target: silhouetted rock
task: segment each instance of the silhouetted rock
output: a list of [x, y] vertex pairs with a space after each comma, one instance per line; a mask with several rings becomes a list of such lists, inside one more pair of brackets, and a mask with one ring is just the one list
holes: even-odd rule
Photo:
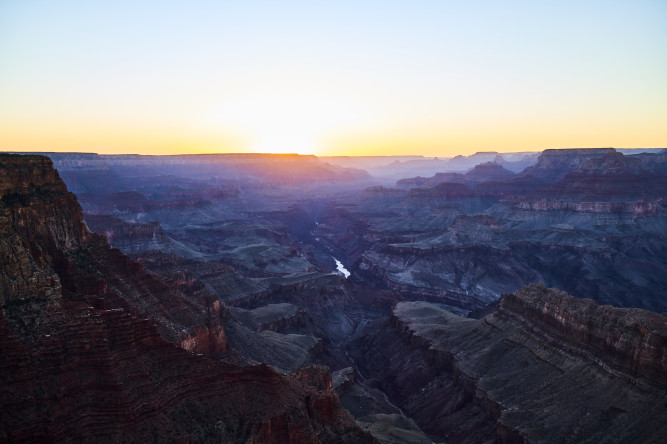
[[464, 174], [460, 173], [437, 173], [432, 177], [428, 178], [418, 177], [398, 180], [396, 185], [401, 188], [432, 188], [444, 183], [460, 183], [467, 184], [473, 187], [480, 183], [487, 182], [495, 182], [508, 180], [515, 176], [515, 173], [511, 172], [495, 162], [486, 162], [475, 166]]
[[448, 161], [447, 165], [447, 169], [451, 171], [465, 171], [475, 167], [475, 166], [483, 163], [492, 162], [496, 159], [499, 153], [491, 151], [489, 152], [478, 152], [469, 156], [458, 155]]
[[499, 164], [494, 162], [487, 162], [477, 165], [465, 174], [465, 177], [468, 182], [473, 183], [508, 180], [516, 174], [508, 170]]

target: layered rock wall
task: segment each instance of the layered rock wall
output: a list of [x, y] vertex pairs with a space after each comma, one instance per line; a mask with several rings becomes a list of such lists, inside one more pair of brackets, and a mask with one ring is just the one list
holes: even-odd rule
[[558, 290], [549, 290], [547, 299], [545, 288], [538, 286], [529, 286], [517, 293], [505, 295], [500, 302], [496, 316], [508, 318], [532, 327], [536, 334], [552, 340], [555, 345], [599, 363], [603, 367], [612, 371], [618, 371], [634, 383], [641, 384], [646, 383], [667, 389], [667, 316], [638, 309], [624, 309], [608, 306], [601, 306], [589, 299], [578, 299]]
[[223, 324], [225, 309], [219, 302], [195, 294], [186, 295], [169, 286], [116, 250], [110, 249], [105, 239], [86, 230], [76, 198], [67, 192], [48, 159], [32, 156], [0, 156], [0, 317], [0, 381], [0, 442], [151, 442], [179, 441], [284, 443], [291, 442], [373, 442], [372, 437], [359, 429], [350, 415], [341, 406], [325, 369], [313, 367], [285, 377], [266, 365], [245, 366], [200, 355], [205, 352], [216, 356], [227, 347]]
[[[364, 375], [374, 380], [427, 432], [439, 439], [453, 438], [459, 442], [476, 442], [495, 439], [501, 442], [584, 441], [607, 442], [660, 442], [667, 432], [665, 355], [667, 350], [667, 317], [637, 309], [621, 309], [597, 305], [593, 301], [575, 299], [562, 292], [535, 285], [504, 296], [493, 313], [480, 320], [460, 318], [435, 305], [422, 302], [398, 303], [388, 323], [370, 328], [366, 337], [357, 341], [354, 357]], [[476, 429], [461, 424], [478, 423]]]

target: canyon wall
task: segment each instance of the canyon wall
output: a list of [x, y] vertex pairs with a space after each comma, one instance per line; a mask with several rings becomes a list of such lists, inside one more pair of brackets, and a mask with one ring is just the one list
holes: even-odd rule
[[534, 282], [562, 289], [577, 297], [588, 297], [605, 304], [667, 312], [667, 301], [662, 296], [667, 288], [667, 182], [665, 153], [625, 155], [612, 149], [547, 150], [540, 154], [536, 164], [517, 174], [493, 174], [504, 171], [500, 165], [480, 165], [467, 173], [441, 173], [429, 178], [417, 177], [397, 184], [411, 189], [366, 190], [342, 202], [335, 203], [314, 232], [337, 250], [352, 273], [352, 279], [365, 284], [423, 296], [427, 299], [473, 309]]
[[341, 407], [325, 368], [307, 368], [282, 376], [266, 365], [243, 365], [243, 360], [223, 352], [228, 346], [223, 326], [227, 309], [201, 292], [186, 295], [168, 286], [137, 263], [109, 247], [104, 238], [87, 230], [75, 196], [67, 192], [47, 157], [0, 155], [0, 331], [2, 335], [0, 373], [0, 442], [71, 441], [116, 442], [121, 439], [138, 442], [163, 442], [168, 440], [234, 442], [373, 442], [373, 438], [359, 429], [350, 415]]
[[422, 302], [399, 302], [389, 320], [371, 327], [366, 338], [359, 339], [353, 356], [364, 375], [375, 380], [422, 429], [438, 439], [451, 439], [461, 442], [499, 441], [506, 442], [586, 441], [591, 442], [660, 442], [667, 432], [666, 390], [667, 370], [667, 316], [636, 309], [623, 309], [597, 305], [594, 301], [574, 298], [560, 291], [534, 285], [504, 296], [493, 313], [480, 320], [460, 318], [435, 305]]

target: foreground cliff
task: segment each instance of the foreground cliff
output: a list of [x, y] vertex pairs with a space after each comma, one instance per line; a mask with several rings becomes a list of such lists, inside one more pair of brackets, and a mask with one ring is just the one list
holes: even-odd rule
[[372, 440], [341, 407], [325, 368], [308, 368], [282, 377], [267, 365], [244, 366], [204, 356], [216, 356], [228, 347], [223, 325], [226, 309], [204, 294], [186, 295], [170, 287], [118, 252], [109, 248], [104, 238], [87, 231], [76, 198], [68, 192], [47, 157], [0, 155], [0, 333], [4, 339], [0, 343], [0, 442], [69, 441], [163, 441], [172, 440], [230, 442], [368, 442]]
[[425, 431], [437, 439], [459, 442], [662, 442], [667, 432], [667, 316], [636, 309], [622, 309], [598, 305], [593, 301], [573, 298], [560, 291], [534, 285], [503, 297], [493, 313], [480, 320], [461, 318], [435, 305], [422, 302], [399, 303], [388, 321], [371, 327], [366, 338], [358, 340], [353, 355], [363, 373], [371, 377]]

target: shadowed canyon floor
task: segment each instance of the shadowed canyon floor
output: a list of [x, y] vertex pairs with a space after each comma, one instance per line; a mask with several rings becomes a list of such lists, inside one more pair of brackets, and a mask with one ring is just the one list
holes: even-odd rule
[[[253, 442], [615, 442], [660, 442], [666, 435], [666, 370], [667, 252], [667, 154], [663, 151], [641, 153], [601, 150], [548, 150], [540, 154], [503, 155], [488, 153], [445, 160], [407, 159], [319, 159], [312, 156], [231, 155], [205, 156], [100, 156], [92, 154], [49, 154], [58, 173], [46, 157], [0, 155], [0, 192], [2, 196], [2, 309], [3, 351], [2, 442], [41, 440], [166, 440]], [[416, 171], [430, 172], [434, 177], [409, 177]], [[565, 289], [570, 295], [532, 283]]]

